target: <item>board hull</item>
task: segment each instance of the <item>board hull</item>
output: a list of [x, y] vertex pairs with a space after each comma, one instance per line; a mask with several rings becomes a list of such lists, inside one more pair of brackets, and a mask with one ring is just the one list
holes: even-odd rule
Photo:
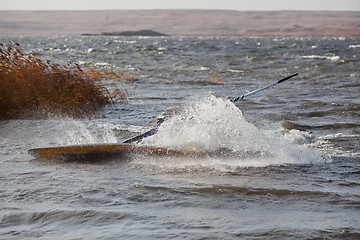
[[123, 144], [99, 144], [79, 145], [75, 145], [55, 147], [37, 148], [29, 149], [28, 152], [30, 155], [36, 158], [50, 158], [64, 156], [84, 156], [88, 155], [111, 154], [120, 154], [133, 153], [138, 154], [161, 155], [169, 155], [174, 154], [174, 151], [164, 148], [131, 144]]

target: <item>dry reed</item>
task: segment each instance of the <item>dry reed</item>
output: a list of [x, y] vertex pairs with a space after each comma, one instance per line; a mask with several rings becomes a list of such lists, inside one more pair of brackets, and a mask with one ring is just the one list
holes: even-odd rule
[[47, 60], [42, 60], [36, 57], [34, 52], [24, 53], [17, 42], [12, 41], [12, 46], [0, 44], [0, 119], [8, 119], [27, 118], [31, 117], [40, 118], [46, 117], [50, 115], [64, 115], [74, 117], [88, 117], [96, 115], [97, 111], [106, 105], [110, 103], [121, 101], [126, 101], [128, 92], [124, 89], [121, 90], [116, 88], [110, 90], [103, 85], [101, 81], [113, 79], [117, 80], [123, 83], [132, 78], [128, 73], [117, 73], [110, 70], [97, 70], [93, 68], [82, 69], [79, 65], [75, 64], [67, 66], [52, 63]]

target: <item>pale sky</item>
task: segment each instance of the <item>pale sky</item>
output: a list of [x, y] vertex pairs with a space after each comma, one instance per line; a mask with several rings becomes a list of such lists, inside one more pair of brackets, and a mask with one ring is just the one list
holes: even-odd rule
[[347, 11], [360, 11], [360, 0], [0, 0], [0, 10], [126, 10], [161, 9], [214, 9], [237, 10], [324, 10]]

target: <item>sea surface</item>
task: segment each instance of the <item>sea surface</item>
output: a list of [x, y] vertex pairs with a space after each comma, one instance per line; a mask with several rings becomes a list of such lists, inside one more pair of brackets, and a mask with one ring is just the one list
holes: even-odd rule
[[[360, 239], [360, 38], [316, 37], [293, 38], [289, 37], [178, 37], [52, 36], [2, 36], [0, 38], [1, 43], [19, 42], [25, 52], [35, 51], [38, 57], [60, 64], [77, 63], [82, 67], [108, 68], [129, 73], [134, 78], [124, 85], [116, 81], [104, 82], [108, 86], [124, 87], [130, 92], [128, 102], [108, 106], [99, 118], [77, 119], [54, 117], [44, 120], [0, 120], [0, 239]], [[146, 138], [141, 144], [165, 147], [187, 153], [183, 155], [169, 156], [142, 155], [137, 153], [95, 160], [35, 159], [26, 152], [29, 148], [94, 143], [120, 143], [147, 130], [146, 124], [149, 120], [169, 115], [155, 136]], [[234, 104], [228, 100], [296, 73], [300, 75]]]

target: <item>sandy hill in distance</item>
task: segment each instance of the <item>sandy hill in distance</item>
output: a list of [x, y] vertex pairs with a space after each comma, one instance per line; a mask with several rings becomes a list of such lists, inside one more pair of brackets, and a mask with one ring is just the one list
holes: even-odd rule
[[36, 35], [98, 34], [104, 32], [115, 32], [128, 31], [151, 30], [169, 35], [228, 35], [251, 36], [360, 36], [360, 12], [326, 11], [242, 11], [220, 10], [115, 10], [113, 11], [0, 11], [0, 34], [5, 35], [15, 34]]

